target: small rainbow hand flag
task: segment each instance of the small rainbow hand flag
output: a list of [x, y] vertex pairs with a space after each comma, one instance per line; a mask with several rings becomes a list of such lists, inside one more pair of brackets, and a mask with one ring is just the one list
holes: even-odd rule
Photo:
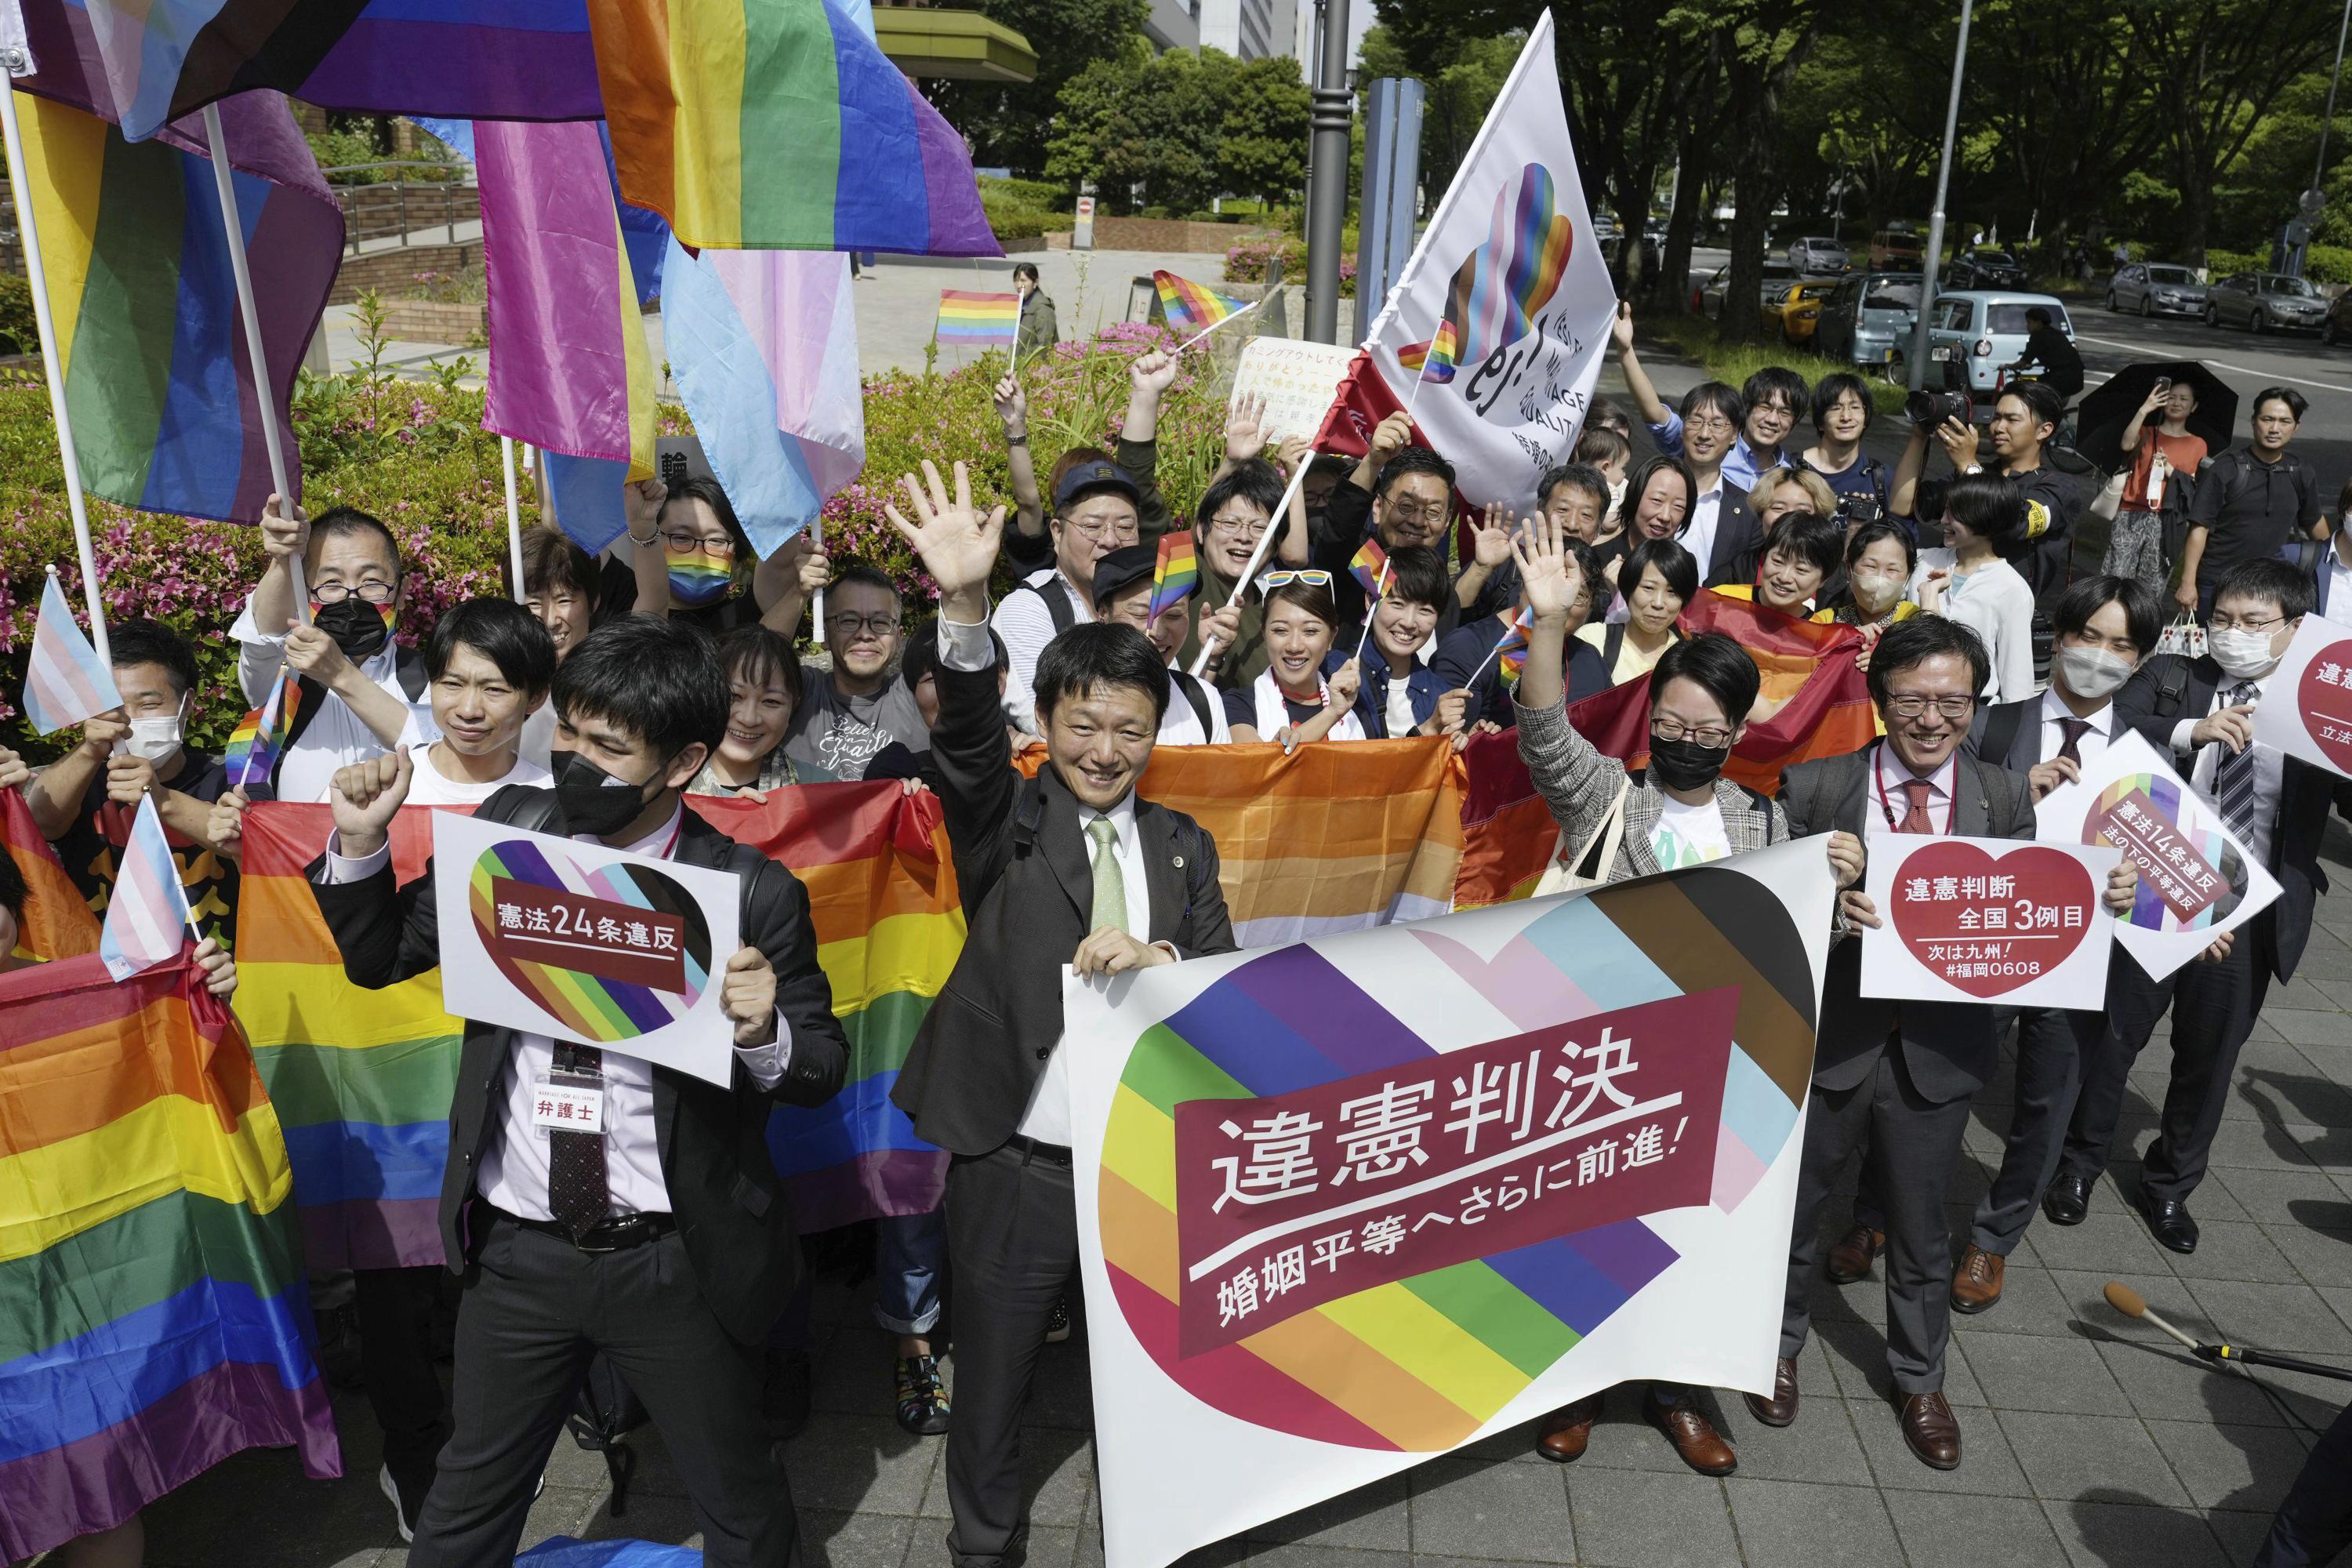
[[1247, 307], [1244, 300], [1223, 295], [1165, 270], [1155, 270], [1153, 277], [1170, 328], [1182, 333], [1210, 327]]
[[1515, 687], [1524, 667], [1532, 624], [1532, 609], [1523, 607], [1510, 621], [1496, 650], [1499, 675], [1507, 687]]
[[1388, 554], [1376, 538], [1367, 538], [1349, 562], [1349, 571], [1361, 585], [1369, 598], [1377, 599], [1383, 590], [1388, 570]]
[[110, 670], [73, 617], [54, 568], [47, 573], [36, 624], [23, 695], [26, 710], [36, 731], [45, 735], [122, 705]]
[[975, 349], [1013, 346], [1018, 330], [1022, 297], [1009, 293], [983, 293], [942, 289], [935, 335], [941, 343], [954, 343]]
[[1450, 382], [1459, 363], [1459, 334], [1453, 321], [1442, 321], [1436, 335], [1431, 340], [1406, 345], [1397, 351], [1400, 363], [1405, 370], [1417, 373], [1423, 380], [1443, 384]]
[[1199, 574], [1195, 547], [1191, 532], [1179, 531], [1161, 535], [1148, 613], [1154, 619], [1168, 608], [1179, 604], [1199, 588]]
[[299, 678], [289, 668], [280, 684], [262, 707], [248, 712], [232, 731], [224, 757], [225, 769], [234, 787], [252, 796], [252, 782], [257, 779], [268, 790], [300, 703]]

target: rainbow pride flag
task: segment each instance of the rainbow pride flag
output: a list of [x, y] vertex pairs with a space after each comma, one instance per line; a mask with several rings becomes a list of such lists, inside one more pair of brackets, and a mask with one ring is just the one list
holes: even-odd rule
[[0, 847], [14, 863], [28, 891], [24, 910], [17, 923], [16, 956], [51, 961], [96, 952], [100, 932], [91, 910], [37, 826], [19, 790], [0, 791]]
[[1459, 335], [1452, 321], [1442, 321], [1436, 333], [1427, 346], [1423, 363], [1419, 367], [1421, 379], [1441, 384], [1450, 383], [1457, 367], [1460, 349]]
[[1368, 536], [1350, 560], [1349, 571], [1362, 587], [1368, 598], [1376, 601], [1383, 592], [1388, 570], [1388, 553], [1376, 539]]
[[[655, 383], [635, 279], [613, 196], [599, 128], [587, 122], [541, 124], [484, 120], [474, 128], [488, 290], [486, 326], [491, 352], [483, 427], [553, 453], [614, 465], [604, 477], [615, 499], [621, 484], [654, 475]], [[617, 507], [563, 503], [560, 496], [556, 521], [584, 550], [602, 551], [618, 536]]]
[[1200, 580], [1196, 551], [1191, 531], [1179, 530], [1162, 535], [1159, 545], [1148, 615], [1154, 618], [1198, 590]]
[[265, 798], [274, 786], [275, 773], [301, 701], [300, 678], [289, 668], [267, 701], [243, 717], [232, 731], [225, 751], [224, 766], [232, 787], [245, 792], [249, 799]]
[[935, 334], [940, 342], [974, 349], [1012, 348], [1018, 334], [1021, 298], [1015, 293], [988, 293], [945, 289], [941, 293]]
[[1152, 276], [1169, 326], [1181, 334], [1192, 332], [1213, 325], [1246, 308], [1248, 302], [1213, 290], [1166, 270], [1155, 270]]
[[1524, 668], [1532, 624], [1532, 610], [1523, 606], [1511, 620], [1496, 650], [1498, 672], [1506, 685], [1515, 687]]
[[992, 258], [1003, 255], [983, 215], [967, 145], [837, 0], [587, 0], [604, 101], [623, 191], [629, 203], [662, 215], [686, 247], [876, 251]]
[[247, 357], [216, 187], [199, 127], [165, 126], [152, 141], [131, 144], [102, 121], [57, 101], [27, 97], [20, 106], [30, 200], [41, 238], [65, 388], [86, 489], [134, 509], [227, 521], [253, 521], [272, 488], [262, 419], [276, 420], [289, 465], [298, 454], [289, 411], [291, 386], [341, 258], [343, 218], [282, 98], [242, 92], [220, 106], [240, 223], [246, 237], [270, 376], [261, 387]]
[[287, 1208], [292, 1185], [277, 1116], [231, 1015], [205, 991], [189, 960], [173, 959], [118, 983], [93, 954], [0, 974], [0, 1560], [25, 1560], [82, 1533], [110, 1528], [230, 1455], [250, 1447], [294, 1446], [310, 1477], [338, 1477], [341, 1465], [324, 1381], [316, 1367], [302, 1256]]
[[254, 88], [273, 88], [320, 108], [342, 112], [520, 120], [593, 120], [602, 110], [584, 0], [373, 0], [323, 4], [278, 0], [26, 0], [22, 8], [37, 73], [19, 84], [120, 122], [135, 141], [209, 103]]

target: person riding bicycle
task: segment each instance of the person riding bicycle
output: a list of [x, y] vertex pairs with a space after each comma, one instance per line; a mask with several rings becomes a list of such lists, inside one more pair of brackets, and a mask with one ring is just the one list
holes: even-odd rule
[[2029, 333], [2024, 352], [2018, 360], [2003, 369], [2012, 372], [2037, 371], [2039, 380], [2059, 395], [2069, 405], [2083, 392], [2084, 378], [2083, 360], [2072, 341], [2055, 326], [2048, 309], [2035, 305], [2025, 312]]

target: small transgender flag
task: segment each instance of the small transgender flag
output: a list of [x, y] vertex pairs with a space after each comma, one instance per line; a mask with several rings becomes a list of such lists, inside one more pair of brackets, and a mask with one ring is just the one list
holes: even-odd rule
[[23, 701], [35, 731], [45, 735], [121, 706], [122, 700], [107, 668], [72, 616], [54, 566], [47, 573], [30, 652]]
[[142, 798], [110, 898], [98, 952], [110, 973], [120, 982], [181, 952], [191, 911], [152, 795]]

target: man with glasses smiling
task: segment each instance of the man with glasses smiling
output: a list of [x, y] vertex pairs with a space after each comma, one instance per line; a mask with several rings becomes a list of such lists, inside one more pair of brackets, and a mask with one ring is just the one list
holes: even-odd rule
[[860, 780], [872, 759], [895, 742], [916, 752], [929, 747], [929, 730], [908, 688], [892, 674], [903, 639], [900, 595], [889, 577], [870, 564], [852, 563], [831, 581], [824, 601], [824, 630], [832, 662], [827, 669], [809, 661], [803, 664], [803, 699], [787, 731], [783, 749], [803, 779]]
[[1003, 704], [1008, 719], [1024, 732], [1036, 733], [1032, 682], [1040, 654], [1060, 631], [1097, 619], [1092, 587], [1095, 565], [1106, 553], [1139, 542], [1140, 490], [1132, 478], [1115, 464], [1096, 460], [1074, 465], [1059, 482], [1048, 527], [1054, 552], [1053, 564], [1032, 573], [998, 605], [992, 624], [1010, 653], [1010, 670]]
[[[302, 679], [289, 731], [271, 780], [252, 780], [248, 796], [306, 803], [322, 802], [338, 769], [385, 754], [413, 720], [429, 738], [435, 736], [423, 659], [392, 638], [404, 596], [403, 566], [397, 542], [382, 521], [355, 509], [337, 507], [307, 522], [273, 495], [260, 521], [268, 567], [230, 633], [239, 645], [238, 680], [247, 704], [262, 709], [289, 668]], [[292, 567], [299, 555], [309, 613], [298, 619]]]

